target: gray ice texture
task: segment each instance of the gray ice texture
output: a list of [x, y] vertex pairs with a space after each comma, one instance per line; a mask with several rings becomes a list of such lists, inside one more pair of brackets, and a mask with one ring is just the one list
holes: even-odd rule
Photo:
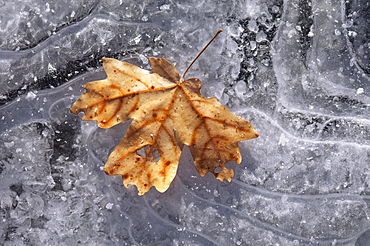
[[[240, 245], [262, 246], [319, 245], [370, 245], [370, 51], [370, 6], [367, 0], [146, 0], [21, 0], [1, 0], [0, 8], [0, 245]], [[149, 69], [148, 56], [165, 57], [182, 72], [197, 53], [219, 28], [224, 30], [193, 66], [187, 76], [201, 78], [205, 97], [215, 97], [233, 112], [250, 121], [261, 136], [257, 139], [242, 141], [240, 145], [243, 160], [240, 165], [230, 164], [236, 174], [232, 182], [222, 183], [209, 174], [202, 178], [196, 172], [189, 150], [185, 147], [176, 177], [169, 190], [162, 194], [153, 189], [139, 197], [135, 187], [124, 188], [120, 176], [108, 176], [102, 170], [107, 157], [124, 135], [129, 121], [107, 130], [98, 128], [96, 122], [86, 122], [68, 112], [69, 108], [82, 92], [83, 83], [105, 78], [101, 65], [101, 57], [113, 57]]]

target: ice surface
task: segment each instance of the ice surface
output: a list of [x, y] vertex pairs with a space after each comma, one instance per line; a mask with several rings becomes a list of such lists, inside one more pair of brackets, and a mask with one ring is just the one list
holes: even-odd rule
[[[0, 245], [357, 245], [370, 245], [370, 80], [369, 6], [367, 0], [349, 1], [254, 0], [226, 1], [174, 1], [135, 0], [27, 1], [0, 1], [0, 130]], [[235, 169], [236, 175], [231, 183], [221, 183], [210, 174], [202, 178], [197, 174], [188, 149], [184, 150], [177, 175], [169, 190], [162, 194], [153, 189], [140, 198], [135, 187], [124, 188], [119, 176], [107, 176], [102, 170], [105, 160], [124, 134], [129, 122], [107, 129], [98, 129], [96, 122], [86, 122], [68, 112], [72, 102], [83, 92], [82, 85], [87, 82], [105, 78], [100, 61], [103, 56], [121, 59], [148, 69], [147, 56], [164, 57], [175, 63], [180, 73], [219, 27], [224, 31], [194, 65], [187, 76], [203, 80], [203, 93], [207, 96], [214, 96], [234, 112], [251, 121], [261, 137], [240, 143], [243, 160]]]

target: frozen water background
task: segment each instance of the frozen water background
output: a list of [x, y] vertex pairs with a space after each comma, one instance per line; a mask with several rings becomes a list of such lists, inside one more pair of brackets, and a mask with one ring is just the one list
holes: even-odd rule
[[[365, 0], [349, 1], [289, 0], [181, 1], [127, 0], [41, 1], [26, 0], [22, 1], [0, 1], [0, 130], [0, 245], [358, 245], [370, 245], [370, 112], [369, 3]], [[150, 69], [146, 56], [165, 57], [183, 71], [199, 50], [220, 27], [224, 31], [194, 65], [187, 76], [202, 79], [204, 95], [217, 97], [219, 101], [252, 123], [261, 137], [240, 143], [243, 160], [240, 165], [231, 164], [236, 175], [231, 183], [221, 183], [210, 174], [202, 178], [197, 174], [188, 150], [184, 149], [177, 176], [168, 191], [162, 194], [153, 189], [139, 198], [135, 187], [124, 188], [120, 176], [106, 176], [102, 170], [105, 160], [124, 134], [129, 123], [122, 124], [108, 130], [98, 129], [96, 122], [84, 122], [67, 110], [82, 91], [83, 83], [104, 78], [100, 62], [102, 56], [118, 58]]]

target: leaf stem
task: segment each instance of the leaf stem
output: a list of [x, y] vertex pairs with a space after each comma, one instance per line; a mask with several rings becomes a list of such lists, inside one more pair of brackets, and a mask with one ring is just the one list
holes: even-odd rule
[[204, 47], [197, 55], [192, 61], [188, 67], [187, 68], [182, 75], [180, 79], [180, 82], [182, 82], [185, 76], [185, 75], [193, 64], [205, 50], [214, 40], [218, 35], [218, 34], [222, 32], [222, 29], [219, 29], [216, 33], [212, 38]]

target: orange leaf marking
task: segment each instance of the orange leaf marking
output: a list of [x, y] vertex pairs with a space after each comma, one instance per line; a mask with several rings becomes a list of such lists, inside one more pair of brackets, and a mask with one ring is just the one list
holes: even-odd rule
[[[202, 176], [209, 172], [213, 173], [217, 179], [230, 181], [234, 175], [234, 171], [225, 167], [226, 163], [230, 161], [241, 162], [241, 156], [237, 141], [255, 138], [259, 136], [249, 122], [233, 114], [214, 98], [205, 98], [200, 94], [201, 82], [197, 77], [182, 81], [175, 67], [164, 58], [149, 58], [152, 68], [151, 72], [128, 63], [109, 58], [103, 58], [103, 65], [108, 78], [103, 80], [91, 82], [84, 85], [86, 91], [73, 105], [70, 110], [74, 115], [84, 111], [83, 120], [96, 120], [100, 128], [108, 128], [133, 118], [132, 123], [120, 143], [110, 155], [104, 167], [104, 171], [110, 175], [122, 175], [124, 186], [134, 185], [138, 188], [139, 196], [145, 193], [153, 186], [160, 192], [166, 191], [170, 185], [176, 174], [181, 152], [184, 144], [189, 146], [198, 172]], [[219, 173], [214, 170], [220, 168]]]

